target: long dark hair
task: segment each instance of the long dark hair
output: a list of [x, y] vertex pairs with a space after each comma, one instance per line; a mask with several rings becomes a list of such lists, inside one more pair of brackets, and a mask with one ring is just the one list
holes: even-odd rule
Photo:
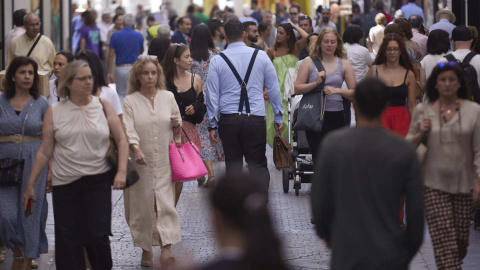
[[169, 82], [173, 84], [175, 76], [177, 75], [177, 70], [176, 65], [174, 62], [174, 58], [179, 58], [189, 47], [183, 44], [172, 44], [168, 50], [167, 51], [161, 63], [165, 76], [166, 82]]
[[215, 50], [213, 39], [211, 35], [210, 29], [206, 25], [200, 24], [193, 29], [191, 38], [190, 47], [191, 56], [194, 60], [198, 62], [205, 61], [209, 61], [209, 49]]
[[[293, 28], [290, 24], [284, 23], [285, 24], [280, 24], [277, 29], [278, 32], [278, 28], [282, 27], [285, 31], [288, 37], [287, 42], [288, 53], [290, 54], [294, 52], [295, 48], [295, 45], [297, 41], [294, 33]], [[274, 49], [276, 50], [279, 48], [280, 44], [276, 41], [274, 45]]]
[[86, 61], [89, 65], [93, 78], [94, 78], [93, 83], [92, 95], [96, 95], [98, 88], [101, 88], [103, 86], [108, 86], [107, 82], [106, 82], [104, 73], [103, 69], [103, 65], [100, 59], [96, 53], [90, 50], [81, 50], [74, 56], [78, 60], [82, 60]]
[[10, 99], [14, 97], [16, 93], [15, 81], [13, 79], [17, 70], [22, 66], [32, 65], [34, 70], [34, 75], [33, 73], [34, 78], [32, 87], [29, 90], [29, 94], [33, 96], [35, 100], [40, 96], [39, 84], [38, 67], [37, 63], [33, 59], [29, 57], [20, 56], [14, 58], [9, 65], [6, 71], [3, 84], [4, 86], [5, 98]]
[[260, 184], [259, 180], [248, 174], [240, 173], [222, 177], [210, 194], [210, 201], [214, 209], [218, 210], [225, 219], [244, 234], [247, 242], [245, 260], [250, 270], [269, 269], [283, 270], [287, 269], [282, 260], [280, 248], [280, 242], [272, 228], [272, 224], [267, 205], [267, 194]]
[[460, 88], [457, 92], [457, 97], [465, 99], [471, 99], [471, 94], [470, 89], [467, 83], [462, 69], [458, 63], [454, 61], [446, 63], [442, 62], [438, 63], [433, 70], [427, 82], [427, 90], [426, 94], [430, 102], [436, 101], [439, 97], [439, 93], [436, 87], [438, 76], [442, 73], [449, 71], [454, 71], [460, 83]]
[[398, 43], [400, 50], [401, 54], [399, 60], [399, 64], [408, 70], [410, 70], [415, 73], [415, 71], [413, 66], [412, 61], [406, 49], [404, 38], [399, 35], [395, 33], [390, 33], [385, 36], [381, 45], [378, 51], [377, 57], [376, 58], [374, 64], [375, 65], [385, 64], [387, 60], [386, 59], [386, 48], [389, 42], [391, 41], [395, 41]]

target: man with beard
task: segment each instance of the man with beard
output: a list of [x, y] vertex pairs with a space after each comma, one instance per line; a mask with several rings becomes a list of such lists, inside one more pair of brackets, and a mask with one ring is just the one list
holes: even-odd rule
[[263, 50], [263, 48], [255, 44], [258, 40], [259, 35], [258, 30], [258, 28], [255, 22], [251, 21], [247, 21], [242, 23], [243, 27], [244, 27], [244, 31], [247, 35], [243, 40], [246, 45], [255, 49]]
[[224, 25], [220, 20], [216, 19], [213, 19], [209, 21], [208, 26], [210, 30], [214, 43], [215, 47], [222, 51], [224, 50], [222, 43], [224, 39]]
[[[303, 15], [299, 17], [299, 27], [303, 29], [309, 35], [313, 33], [312, 19], [308, 16], [307, 15]], [[305, 59], [308, 55], [308, 47], [306, 47], [300, 52], [299, 59], [300, 60], [301, 60]], [[297, 40], [300, 40], [301, 38], [302, 37], [298, 37]]]
[[314, 32], [319, 33], [325, 28], [328, 27], [330, 27], [336, 30], [337, 30], [336, 25], [332, 22], [330, 20], [331, 10], [330, 12], [330, 7], [324, 6], [322, 6], [321, 13], [321, 19], [320, 17], [317, 25], [314, 29]]

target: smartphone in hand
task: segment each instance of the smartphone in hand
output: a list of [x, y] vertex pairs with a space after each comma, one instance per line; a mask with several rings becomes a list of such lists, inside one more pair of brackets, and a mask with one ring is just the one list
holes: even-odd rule
[[27, 209], [26, 209], [24, 214], [26, 219], [28, 217], [32, 214], [32, 202], [31, 198], [28, 202], [27, 207]]

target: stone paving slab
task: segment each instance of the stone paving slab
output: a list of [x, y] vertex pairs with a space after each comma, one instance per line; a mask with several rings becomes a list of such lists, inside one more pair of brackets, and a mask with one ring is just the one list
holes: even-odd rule
[[[281, 172], [275, 169], [270, 159], [272, 150], [268, 148], [269, 166], [271, 175], [270, 190], [270, 208], [275, 228], [282, 241], [283, 253], [286, 264], [293, 270], [302, 269], [329, 269], [329, 260], [330, 252], [319, 238], [315, 235], [314, 228], [310, 223], [310, 184], [303, 184], [299, 196], [295, 196], [290, 183], [290, 191], [287, 195], [283, 193], [281, 177]], [[185, 184], [178, 206], [178, 210], [181, 222], [182, 241], [176, 245], [172, 249], [177, 261], [182, 268], [213, 259], [219, 253], [211, 220], [211, 215], [207, 200], [208, 190], [197, 186], [196, 182], [190, 182]], [[132, 237], [124, 218], [123, 196], [121, 191], [113, 191], [112, 201], [113, 207], [112, 232], [111, 243], [114, 262], [114, 269], [129, 270], [141, 270], [160, 269], [159, 257], [160, 253], [160, 247], [154, 247], [154, 267], [148, 268], [140, 267], [141, 249], [133, 247]], [[417, 270], [436, 270], [430, 238], [426, 230], [424, 243], [412, 262], [410, 269]], [[51, 196], [48, 194], [49, 210], [49, 216], [47, 222], [47, 235], [49, 242], [49, 253], [41, 256], [38, 261], [42, 270], [55, 270], [54, 255], [53, 213], [51, 207]], [[472, 229], [470, 235], [470, 244], [467, 256], [464, 261], [463, 270], [480, 270], [480, 232]], [[7, 270], [11, 264], [12, 256], [9, 250], [6, 262], [0, 264], [0, 270]], [[215, 164], [215, 169], [219, 176], [224, 171], [224, 164]]]

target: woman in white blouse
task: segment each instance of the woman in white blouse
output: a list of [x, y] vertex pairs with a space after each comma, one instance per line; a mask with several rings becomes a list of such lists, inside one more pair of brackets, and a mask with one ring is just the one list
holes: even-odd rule
[[367, 43], [367, 48], [359, 44], [361, 39], [363, 38], [363, 31], [360, 27], [355, 25], [352, 25], [347, 27], [343, 35], [344, 47], [346, 49], [348, 61], [350, 62], [354, 70], [357, 83], [361, 82], [365, 78], [370, 67], [375, 59], [375, 55], [373, 54], [372, 45], [371, 43]]
[[58, 88], [58, 80], [64, 69], [66, 65], [74, 60], [74, 57], [72, 53], [68, 51], [64, 51], [62, 50], [57, 53], [54, 59], [53, 64], [53, 72], [56, 77], [56, 78], [49, 81], [49, 94], [48, 101], [50, 105], [58, 102], [62, 99], [58, 96], [57, 86]]

